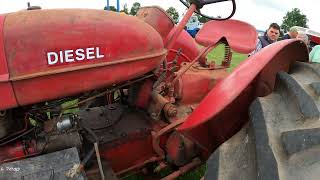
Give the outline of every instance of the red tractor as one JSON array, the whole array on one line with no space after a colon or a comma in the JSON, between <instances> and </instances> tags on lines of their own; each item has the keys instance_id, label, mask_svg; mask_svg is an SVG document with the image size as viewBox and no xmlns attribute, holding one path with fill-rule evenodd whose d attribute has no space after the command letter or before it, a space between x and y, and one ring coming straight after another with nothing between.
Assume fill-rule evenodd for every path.
<instances>
[{"instance_id":1,"label":"red tractor","mask_svg":"<svg viewBox=\"0 0 320 180\"><path fill-rule=\"evenodd\" d=\"M173 172L163 179L173 179L207 161L206 179L320 179L320 125L319 120L320 70L318 65L308 63L308 49L302 41L296 40L280 41L265 48L239 65L231 74L227 72L233 52L246 54L254 50L257 40L257 34L254 27L244 22L229 19L236 12L235 0L228 1L233 5L233 11L227 19L218 18L205 24L194 39L183 29L194 12L200 13L202 6L229 0L199 0L181 1L189 9L177 27L168 15L159 7L147 7L140 9L136 17L99 10L32 10L0 15L0 89L1 95L0 112L0 179L83 179L87 178L116 179L141 170L156 173L167 167L172 167ZM221 42L226 46L225 57L221 65L208 63L206 55Z\"/></svg>"}]
</instances>

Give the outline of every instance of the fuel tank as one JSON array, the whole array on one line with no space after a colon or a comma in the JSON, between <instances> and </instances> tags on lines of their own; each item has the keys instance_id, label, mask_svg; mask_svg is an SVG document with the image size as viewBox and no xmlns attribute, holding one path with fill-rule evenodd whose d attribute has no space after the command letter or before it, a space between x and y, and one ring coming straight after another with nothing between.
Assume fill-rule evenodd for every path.
<instances>
[{"instance_id":1,"label":"fuel tank","mask_svg":"<svg viewBox=\"0 0 320 180\"><path fill-rule=\"evenodd\" d=\"M138 77L156 68L166 54L161 36L151 26L137 18L113 12L100 10L78 9L69 10L63 9L61 10L44 10L22 11L4 15L0 15L0 89L1 97L0 110L6 109L18 106L36 103L67 96L118 83Z\"/></svg>"}]
</instances>

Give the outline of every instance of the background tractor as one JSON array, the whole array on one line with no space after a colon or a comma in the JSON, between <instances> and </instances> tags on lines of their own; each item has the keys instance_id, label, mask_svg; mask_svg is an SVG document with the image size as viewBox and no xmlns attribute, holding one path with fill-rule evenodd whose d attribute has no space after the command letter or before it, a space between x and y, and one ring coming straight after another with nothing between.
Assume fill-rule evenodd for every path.
<instances>
[{"instance_id":1,"label":"background tractor","mask_svg":"<svg viewBox=\"0 0 320 180\"><path fill-rule=\"evenodd\" d=\"M240 64L233 72L228 72L233 52L247 54L254 50L257 42L257 33L254 27L244 22L230 19L236 11L235 0L199 0L181 1L188 9L180 23L176 26L163 9L154 6L141 8L136 17L100 10L76 9L22 11L0 15L0 179L113 179L121 178L140 171L157 174L167 167L174 169L163 179L173 179L204 163L209 159L205 179L316 179L320 177L319 134L319 98L320 90L318 65L308 63L308 49L301 40L287 40L272 44ZM217 3L228 3L233 7L228 17L216 19L200 13L201 7ZM204 24L194 39L183 29L194 12L213 20ZM205 56L220 43L225 44L225 56L221 64L210 63Z\"/></svg>"}]
</instances>

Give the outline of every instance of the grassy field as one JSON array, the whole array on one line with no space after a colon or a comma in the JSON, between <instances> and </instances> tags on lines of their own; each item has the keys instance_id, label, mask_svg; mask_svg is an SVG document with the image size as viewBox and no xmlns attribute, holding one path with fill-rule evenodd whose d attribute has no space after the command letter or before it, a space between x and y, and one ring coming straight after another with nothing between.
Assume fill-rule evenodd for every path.
<instances>
[{"instance_id":1,"label":"grassy field","mask_svg":"<svg viewBox=\"0 0 320 180\"><path fill-rule=\"evenodd\" d=\"M207 166L203 165L198 168L178 178L178 180L198 180L202 178L205 172ZM217 64L221 64L222 59L223 61L224 53L224 46L218 46L209 53L207 57L209 60L217 62L215 63ZM231 65L229 69L231 71L241 62L245 60L247 57L247 55L239 54L237 53L233 53L233 55ZM144 180L143 176L142 176L134 175L136 176L131 176L127 178L124 179L126 180ZM160 175L164 176L170 172L165 172Z\"/></svg>"},{"instance_id":2,"label":"grassy field","mask_svg":"<svg viewBox=\"0 0 320 180\"><path fill-rule=\"evenodd\" d=\"M214 61L218 64L221 64L222 59L223 61L224 53L224 46L221 45L217 47L210 52L207 57L210 60L216 60ZM230 70L232 70L241 62L247 58L247 55L245 55L237 53L233 53L232 61L231 63Z\"/></svg>"}]
</instances>

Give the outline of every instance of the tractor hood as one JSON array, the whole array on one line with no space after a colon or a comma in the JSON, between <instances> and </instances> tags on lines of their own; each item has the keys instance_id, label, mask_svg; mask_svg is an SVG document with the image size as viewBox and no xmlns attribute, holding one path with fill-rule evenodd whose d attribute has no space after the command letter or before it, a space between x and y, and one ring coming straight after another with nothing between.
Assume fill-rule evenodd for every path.
<instances>
[{"instance_id":1,"label":"tractor hood","mask_svg":"<svg viewBox=\"0 0 320 180\"><path fill-rule=\"evenodd\" d=\"M156 68L160 63L166 53L161 36L149 25L135 17L108 11L99 10L79 9L63 10L42 10L22 11L0 16L0 72L0 91L2 96L15 97L15 99L8 100L8 105L2 104L0 109L9 108L13 104L24 105L62 97L118 83L138 77Z\"/></svg>"}]
</instances>

